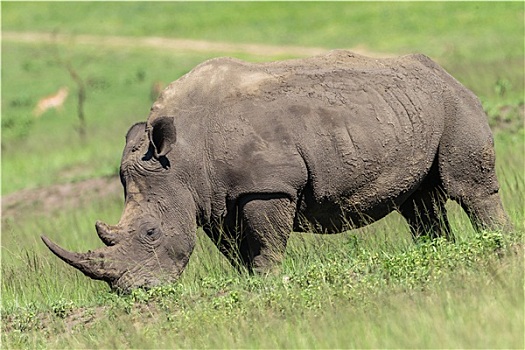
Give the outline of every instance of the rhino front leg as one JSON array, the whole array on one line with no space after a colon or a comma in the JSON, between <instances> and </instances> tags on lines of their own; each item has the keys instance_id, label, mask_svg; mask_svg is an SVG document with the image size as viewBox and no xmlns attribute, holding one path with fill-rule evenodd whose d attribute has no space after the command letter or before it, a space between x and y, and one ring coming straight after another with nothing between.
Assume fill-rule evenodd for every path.
<instances>
[{"instance_id":1,"label":"rhino front leg","mask_svg":"<svg viewBox=\"0 0 525 350\"><path fill-rule=\"evenodd\" d=\"M288 198L281 195L251 195L243 200L240 207L241 213L241 229L243 238L240 247L240 251L243 261L250 271L254 271L260 273L268 273L282 261L286 247L287 241L292 230L294 215L295 217L295 203Z\"/></svg>"}]
</instances>

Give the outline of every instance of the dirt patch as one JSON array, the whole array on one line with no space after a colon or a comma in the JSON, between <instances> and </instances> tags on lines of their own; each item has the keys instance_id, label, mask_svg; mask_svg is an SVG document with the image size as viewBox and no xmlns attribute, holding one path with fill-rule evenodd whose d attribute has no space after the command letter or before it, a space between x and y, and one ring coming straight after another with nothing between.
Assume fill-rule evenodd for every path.
<instances>
[{"instance_id":1,"label":"dirt patch","mask_svg":"<svg viewBox=\"0 0 525 350\"><path fill-rule=\"evenodd\" d=\"M99 307L88 308L84 307L73 310L64 318L64 323L67 328L68 332L72 332L79 328L81 329L89 325L102 318L109 307L105 306L97 306Z\"/></svg>"},{"instance_id":2,"label":"dirt patch","mask_svg":"<svg viewBox=\"0 0 525 350\"><path fill-rule=\"evenodd\" d=\"M18 217L29 211L34 212L38 212L44 215L63 208L76 208L91 201L108 196L114 196L122 193L122 187L118 177L103 177L72 183L58 184L43 188L22 190L2 197L2 219L9 217Z\"/></svg>"},{"instance_id":3,"label":"dirt patch","mask_svg":"<svg viewBox=\"0 0 525 350\"><path fill-rule=\"evenodd\" d=\"M149 48L163 50L169 50L177 52L190 52L207 53L230 54L247 54L264 57L289 56L311 56L326 53L330 49L318 47L285 46L258 44L236 43L160 37L135 37L113 36L75 35L68 35L47 33L29 32L2 32L2 41L33 43L56 43L88 45L98 47L103 46L117 48ZM393 55L374 53L361 46L349 49L356 53L373 57L386 57Z\"/></svg>"},{"instance_id":4,"label":"dirt patch","mask_svg":"<svg viewBox=\"0 0 525 350\"><path fill-rule=\"evenodd\" d=\"M23 332L47 330L51 332L64 331L71 333L88 327L104 317L109 307L107 306L88 307L72 308L66 310L62 310L55 308L51 311L36 312L38 311L25 310L19 313L7 315L3 318L3 330L5 333L16 332Z\"/></svg>"}]
</instances>

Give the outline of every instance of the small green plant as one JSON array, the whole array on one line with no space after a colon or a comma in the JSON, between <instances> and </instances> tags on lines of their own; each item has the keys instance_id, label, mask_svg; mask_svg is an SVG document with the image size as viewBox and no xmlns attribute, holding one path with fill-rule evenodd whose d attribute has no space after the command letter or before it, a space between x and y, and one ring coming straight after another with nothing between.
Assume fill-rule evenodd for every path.
<instances>
[{"instance_id":1,"label":"small green plant","mask_svg":"<svg viewBox=\"0 0 525 350\"><path fill-rule=\"evenodd\" d=\"M74 306L73 302L69 300L70 301L63 299L59 299L58 301L54 302L51 306L52 311L54 315L62 319L70 315L73 310Z\"/></svg>"},{"instance_id":2,"label":"small green plant","mask_svg":"<svg viewBox=\"0 0 525 350\"><path fill-rule=\"evenodd\" d=\"M18 140L23 139L28 136L33 125L34 120L29 113L17 113L6 116L3 116L1 123L2 131L3 135L9 139L13 139ZM9 149L10 145L6 143L2 142L3 149Z\"/></svg>"},{"instance_id":3,"label":"small green plant","mask_svg":"<svg viewBox=\"0 0 525 350\"><path fill-rule=\"evenodd\" d=\"M495 86L495 91L497 95L501 98L504 98L509 90L510 90L512 86L511 82L507 79L503 78L499 78L496 83Z\"/></svg>"},{"instance_id":4,"label":"small green plant","mask_svg":"<svg viewBox=\"0 0 525 350\"><path fill-rule=\"evenodd\" d=\"M11 330L19 332L27 332L40 329L42 327L40 318L40 314L38 309L35 304L30 304L25 307L20 309L18 313L10 315L6 318L4 314L2 319L8 322L7 325L8 325L7 330Z\"/></svg>"}]
</instances>

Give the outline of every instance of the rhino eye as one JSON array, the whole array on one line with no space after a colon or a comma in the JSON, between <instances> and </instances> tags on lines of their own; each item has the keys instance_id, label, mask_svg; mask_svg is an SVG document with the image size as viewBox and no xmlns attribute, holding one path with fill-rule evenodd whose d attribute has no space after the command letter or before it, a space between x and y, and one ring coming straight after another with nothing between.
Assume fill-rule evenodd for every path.
<instances>
[{"instance_id":1,"label":"rhino eye","mask_svg":"<svg viewBox=\"0 0 525 350\"><path fill-rule=\"evenodd\" d=\"M155 228L151 228L146 231L147 236L154 236L158 234L159 230Z\"/></svg>"},{"instance_id":2,"label":"rhino eye","mask_svg":"<svg viewBox=\"0 0 525 350\"><path fill-rule=\"evenodd\" d=\"M146 235L148 239L156 239L160 237L160 233L161 233L160 229L156 228L151 228L146 230Z\"/></svg>"}]
</instances>

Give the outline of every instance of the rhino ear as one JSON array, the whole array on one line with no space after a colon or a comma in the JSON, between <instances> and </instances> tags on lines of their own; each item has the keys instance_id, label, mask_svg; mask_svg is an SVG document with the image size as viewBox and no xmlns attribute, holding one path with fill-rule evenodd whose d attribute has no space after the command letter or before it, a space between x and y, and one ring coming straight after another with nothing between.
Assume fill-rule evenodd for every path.
<instances>
[{"instance_id":1,"label":"rhino ear","mask_svg":"<svg viewBox=\"0 0 525 350\"><path fill-rule=\"evenodd\" d=\"M158 159L165 156L171 151L172 147L176 140L176 132L174 124L174 117L161 117L154 120L151 124L149 131L149 138L152 145L154 149L154 157Z\"/></svg>"}]
</instances>

